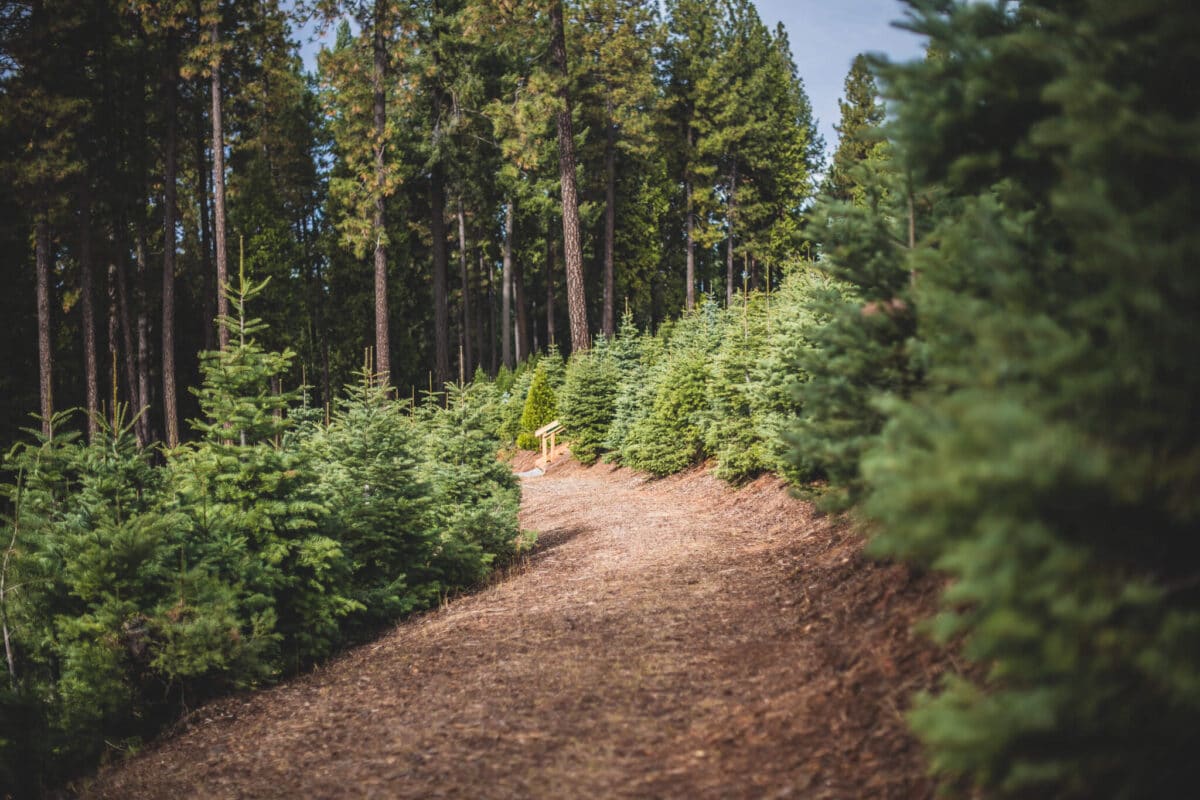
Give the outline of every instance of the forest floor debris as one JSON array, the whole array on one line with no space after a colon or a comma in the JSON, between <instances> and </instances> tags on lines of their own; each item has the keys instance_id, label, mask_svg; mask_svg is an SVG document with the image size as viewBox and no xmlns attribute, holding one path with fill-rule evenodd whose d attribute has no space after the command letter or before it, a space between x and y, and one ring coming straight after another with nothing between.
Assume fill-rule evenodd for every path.
<instances>
[{"instance_id":1,"label":"forest floor debris","mask_svg":"<svg viewBox=\"0 0 1200 800\"><path fill-rule=\"evenodd\" d=\"M175 732L134 757L105 769L81 793L96 798L457 797L920 798L933 796L918 744L904 725L903 713L913 692L933 686L950 665L949 656L910 629L935 608L939 579L865 558L859 536L788 495L781 481L766 476L736 491L698 469L658 481L610 464L585 468L573 460L536 479L523 480L522 527L539 532L538 546L486 589L398 625L394 630L294 680L266 691L228 698L195 711Z\"/></svg>"}]
</instances>

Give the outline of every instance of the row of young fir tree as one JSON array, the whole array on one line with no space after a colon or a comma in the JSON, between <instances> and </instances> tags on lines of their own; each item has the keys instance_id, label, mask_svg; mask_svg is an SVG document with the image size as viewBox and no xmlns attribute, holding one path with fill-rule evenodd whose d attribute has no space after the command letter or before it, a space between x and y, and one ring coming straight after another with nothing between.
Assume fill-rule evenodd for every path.
<instances>
[{"instance_id":1,"label":"row of young fir tree","mask_svg":"<svg viewBox=\"0 0 1200 800\"><path fill-rule=\"evenodd\" d=\"M871 552L946 574L942 608L925 630L964 655L964 668L931 694L916 698L909 717L947 794L973 797L1170 798L1194 795L1200 739L1200 378L1200 275L1194 267L1199 252L1200 158L1195 147L1200 91L1177 80L1199 69L1200 11L1181 0L955 3L911 2L907 26L929 38L927 56L914 64L875 64L893 108L885 137L866 128L841 144L826 197L810 217L810 235L821 244L817 261L793 260L781 288L722 308L712 301L651 336L626 323L616 336L568 362L549 357L512 379L502 435L528 445L533 428L557 415L584 463L602 456L662 476L714 458L716 473L736 481L767 469L785 476L833 509L850 510L869 534Z\"/></svg>"},{"instance_id":2,"label":"row of young fir tree","mask_svg":"<svg viewBox=\"0 0 1200 800\"><path fill-rule=\"evenodd\" d=\"M286 393L278 389L295 353L265 351L257 341L264 324L247 316L246 302L264 289L242 279L222 323L231 344L202 355L204 382L196 392L203 417L192 421L197 441L161 452L141 447L124 411L95 421L97 435L87 442L64 427L67 412L52 419L48 436L36 430L5 457L4 498L13 511L1 525L0 608L4 660L0 672L0 795L44 797L98 762L132 749L188 708L229 690L256 687L306 668L340 647L364 640L403 615L438 604L448 594L476 585L528 543L517 531L518 486L508 466L497 461L496 425L475 393L453 386L437 401L401 404L366 363L330 415L308 403L308 390Z\"/></svg>"}]
</instances>

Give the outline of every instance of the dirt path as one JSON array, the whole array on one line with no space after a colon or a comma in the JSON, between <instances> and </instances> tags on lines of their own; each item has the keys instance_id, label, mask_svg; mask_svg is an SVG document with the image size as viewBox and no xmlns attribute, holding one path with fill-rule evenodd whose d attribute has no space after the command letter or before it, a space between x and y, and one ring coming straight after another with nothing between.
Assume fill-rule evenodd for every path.
<instances>
[{"instance_id":1,"label":"dirt path","mask_svg":"<svg viewBox=\"0 0 1200 800\"><path fill-rule=\"evenodd\" d=\"M117 768L104 772L87 795L106 798L265 797L687 797L919 798L931 795L916 745L904 730L900 709L913 690L930 685L944 668L944 656L907 632L913 616L930 610L935 582L864 560L854 537L820 519L767 478L736 493L697 472L654 482L625 470L568 463L523 483L522 525L540 532L538 551L497 585L413 621L299 679L265 692L220 701L199 711L185 730Z\"/></svg>"}]
</instances>

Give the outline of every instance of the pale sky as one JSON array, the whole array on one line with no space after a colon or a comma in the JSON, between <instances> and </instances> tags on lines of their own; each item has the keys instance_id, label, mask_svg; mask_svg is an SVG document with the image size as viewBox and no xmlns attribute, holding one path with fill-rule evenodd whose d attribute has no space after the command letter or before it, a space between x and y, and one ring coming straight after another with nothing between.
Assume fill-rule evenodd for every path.
<instances>
[{"instance_id":1,"label":"pale sky","mask_svg":"<svg viewBox=\"0 0 1200 800\"><path fill-rule=\"evenodd\" d=\"M923 40L910 32L894 28L891 23L903 16L904 7L899 0L755 0L760 15L766 25L773 30L777 22L782 22L787 30L794 59L812 104L820 132L830 154L836 145L836 133L833 127L840 117L837 102L842 93L843 83L853 58L860 52L880 52L900 61L922 56ZM315 54L320 45L308 42L310 35L298 34L307 70L315 70Z\"/></svg>"},{"instance_id":2,"label":"pale sky","mask_svg":"<svg viewBox=\"0 0 1200 800\"><path fill-rule=\"evenodd\" d=\"M777 22L782 22L787 31L794 59L812 105L829 154L836 147L837 135L833 127L840 119L838 100L842 95L844 81L854 57L861 52L881 52L897 62L922 56L924 48L923 39L908 31L895 28L891 23L903 17L904 7L898 0L755 0L760 15L766 25L773 30Z\"/></svg>"}]
</instances>

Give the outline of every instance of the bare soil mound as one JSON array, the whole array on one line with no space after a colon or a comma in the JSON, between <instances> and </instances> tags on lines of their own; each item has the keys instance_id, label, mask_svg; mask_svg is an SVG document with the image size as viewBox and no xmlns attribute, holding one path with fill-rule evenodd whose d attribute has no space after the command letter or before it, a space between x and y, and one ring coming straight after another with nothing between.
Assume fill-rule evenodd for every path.
<instances>
[{"instance_id":1,"label":"bare soil mound","mask_svg":"<svg viewBox=\"0 0 1200 800\"><path fill-rule=\"evenodd\" d=\"M913 691L931 686L949 665L947 655L910 632L912 621L932 611L938 581L864 558L859 538L788 496L780 482L766 477L736 492L698 471L658 481L605 464L587 468L568 461L523 484L522 525L540 532L539 548L491 587L413 620L307 675L267 691L221 700L194 713L175 735L100 775L83 794L96 798L455 797L919 798L933 796L917 746L901 716Z\"/></svg>"}]
</instances>

